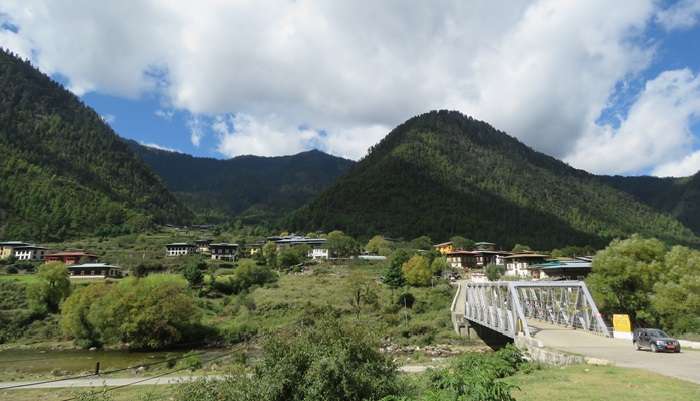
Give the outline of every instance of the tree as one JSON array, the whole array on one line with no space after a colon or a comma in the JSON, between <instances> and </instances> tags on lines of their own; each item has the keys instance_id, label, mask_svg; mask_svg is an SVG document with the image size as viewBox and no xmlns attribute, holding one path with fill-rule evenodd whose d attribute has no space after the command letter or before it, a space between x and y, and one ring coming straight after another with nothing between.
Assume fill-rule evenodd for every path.
<instances>
[{"instance_id":1,"label":"tree","mask_svg":"<svg viewBox=\"0 0 700 401\"><path fill-rule=\"evenodd\" d=\"M666 255L664 259L665 268L662 282L657 282L654 286L654 294L652 298L652 304L654 311L658 314L662 327L677 334L700 332L700 252L681 246L674 246Z\"/></svg>"},{"instance_id":2,"label":"tree","mask_svg":"<svg viewBox=\"0 0 700 401\"><path fill-rule=\"evenodd\" d=\"M110 287L110 291L93 303L88 314L88 319L98 332L102 343L113 343L120 342L128 344L131 349L159 349L171 346L187 340L194 339L201 315L188 288L187 284L182 278L160 275L152 275L141 279L127 278Z\"/></svg>"},{"instance_id":3,"label":"tree","mask_svg":"<svg viewBox=\"0 0 700 401\"><path fill-rule=\"evenodd\" d=\"M277 245L273 242L269 241L262 247L262 255L264 256L265 262L268 266L273 267L277 267Z\"/></svg>"},{"instance_id":4,"label":"tree","mask_svg":"<svg viewBox=\"0 0 700 401\"><path fill-rule=\"evenodd\" d=\"M61 303L70 293L71 287L68 270L64 264L60 262L48 262L39 267L37 275L37 281L33 283L28 287L27 294L32 309L38 311L54 313L58 311Z\"/></svg>"},{"instance_id":5,"label":"tree","mask_svg":"<svg viewBox=\"0 0 700 401\"><path fill-rule=\"evenodd\" d=\"M363 306L372 306L376 307L378 303L378 297L374 282L374 281L366 279L360 272L353 272L350 276L348 282L351 295L348 301L355 312L356 316L356 319L359 319Z\"/></svg>"},{"instance_id":6,"label":"tree","mask_svg":"<svg viewBox=\"0 0 700 401\"><path fill-rule=\"evenodd\" d=\"M384 238L384 237L380 235L376 235L370 239L365 247L366 251L370 253L384 256L388 256L391 252L391 243Z\"/></svg>"},{"instance_id":7,"label":"tree","mask_svg":"<svg viewBox=\"0 0 700 401\"><path fill-rule=\"evenodd\" d=\"M388 286L393 289L401 287L406 284L402 268L403 264L410 259L410 255L405 249L397 249L389 260L389 265L385 273L383 281Z\"/></svg>"},{"instance_id":8,"label":"tree","mask_svg":"<svg viewBox=\"0 0 700 401\"><path fill-rule=\"evenodd\" d=\"M433 275L444 276L447 271L451 269L447 261L447 257L437 257L431 262L430 269Z\"/></svg>"},{"instance_id":9,"label":"tree","mask_svg":"<svg viewBox=\"0 0 700 401\"><path fill-rule=\"evenodd\" d=\"M277 275L270 267L257 265L253 260L247 259L240 261L238 266L233 275L228 279L234 293L239 293L247 290L254 285L261 285L273 282L277 280Z\"/></svg>"},{"instance_id":10,"label":"tree","mask_svg":"<svg viewBox=\"0 0 700 401\"><path fill-rule=\"evenodd\" d=\"M415 255L402 265L402 270L408 284L415 286L424 286L429 285L432 275L428 261L425 257L419 255Z\"/></svg>"},{"instance_id":11,"label":"tree","mask_svg":"<svg viewBox=\"0 0 700 401\"><path fill-rule=\"evenodd\" d=\"M527 245L517 244L513 247L512 252L515 253L520 253L524 252L531 251L531 248Z\"/></svg>"},{"instance_id":12,"label":"tree","mask_svg":"<svg viewBox=\"0 0 700 401\"><path fill-rule=\"evenodd\" d=\"M485 271L486 276L489 281L497 281L502 277L505 272L505 270L504 266L500 265L492 264L488 264L490 265L486 266Z\"/></svg>"},{"instance_id":13,"label":"tree","mask_svg":"<svg viewBox=\"0 0 700 401\"><path fill-rule=\"evenodd\" d=\"M307 258L308 252L309 247L304 245L300 245L296 246L291 246L285 247L281 249L277 256L277 263L280 268L289 268L296 265L300 264Z\"/></svg>"},{"instance_id":14,"label":"tree","mask_svg":"<svg viewBox=\"0 0 700 401\"><path fill-rule=\"evenodd\" d=\"M355 255L359 247L355 240L341 231L336 230L329 233L328 235L326 244L331 255L341 258L346 258Z\"/></svg>"},{"instance_id":15,"label":"tree","mask_svg":"<svg viewBox=\"0 0 700 401\"><path fill-rule=\"evenodd\" d=\"M411 248L419 250L428 250L432 249L432 242L431 238L425 235L424 235L417 238L413 239L410 243Z\"/></svg>"},{"instance_id":16,"label":"tree","mask_svg":"<svg viewBox=\"0 0 700 401\"><path fill-rule=\"evenodd\" d=\"M204 276L202 271L198 263L187 263L183 270L183 275L189 284L193 288L198 287L202 285L204 280Z\"/></svg>"},{"instance_id":17,"label":"tree","mask_svg":"<svg viewBox=\"0 0 700 401\"><path fill-rule=\"evenodd\" d=\"M654 284L661 280L664 269L664 257L666 253L666 247L662 242L656 239L647 239L635 234L629 239L612 241L608 247L597 253L592 264L592 271L586 280L589 287L599 309L603 313L624 313L629 315L633 323L641 323L652 324L656 323L656 316L652 308L650 296L654 288Z\"/></svg>"},{"instance_id":18,"label":"tree","mask_svg":"<svg viewBox=\"0 0 700 401\"><path fill-rule=\"evenodd\" d=\"M454 248L456 249L467 250L471 250L474 248L475 242L472 240L465 238L461 236L453 236L450 240L452 243Z\"/></svg>"},{"instance_id":19,"label":"tree","mask_svg":"<svg viewBox=\"0 0 700 401\"><path fill-rule=\"evenodd\" d=\"M94 346L102 346L101 337L99 332L88 317L91 307L102 297L108 293L109 287L103 283L94 283L78 289L71 294L65 301L62 306L60 325L64 335L73 338L78 345L87 348Z\"/></svg>"}]
</instances>

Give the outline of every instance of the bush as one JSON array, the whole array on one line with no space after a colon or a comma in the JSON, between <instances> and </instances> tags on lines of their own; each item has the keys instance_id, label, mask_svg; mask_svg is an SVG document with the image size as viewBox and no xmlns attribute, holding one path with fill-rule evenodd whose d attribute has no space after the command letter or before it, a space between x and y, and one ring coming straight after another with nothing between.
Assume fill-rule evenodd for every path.
<instances>
[{"instance_id":1,"label":"bush","mask_svg":"<svg viewBox=\"0 0 700 401\"><path fill-rule=\"evenodd\" d=\"M243 260L240 263L234 274L230 276L228 280L231 287L232 293L239 293L248 289L255 285L261 285L273 282L277 280L277 275L269 266L260 266L251 260Z\"/></svg>"},{"instance_id":2,"label":"bush","mask_svg":"<svg viewBox=\"0 0 700 401\"><path fill-rule=\"evenodd\" d=\"M242 323L234 323L228 326L224 329L223 334L225 341L229 344L236 344L249 341L255 337L258 332L258 328L256 325L246 322Z\"/></svg>"},{"instance_id":3,"label":"bush","mask_svg":"<svg viewBox=\"0 0 700 401\"><path fill-rule=\"evenodd\" d=\"M432 274L428 260L424 257L419 255L415 255L402 265L402 271L407 283L414 286L426 286L430 284L432 276Z\"/></svg>"},{"instance_id":4,"label":"bush","mask_svg":"<svg viewBox=\"0 0 700 401\"><path fill-rule=\"evenodd\" d=\"M335 319L326 318L293 333L283 333L269 338L263 347L263 354L251 376L242 371L224 380L200 380L179 386L176 399L180 401L201 400L236 401L245 400L268 401L284 400L295 401L349 401L372 400L399 393L400 387L395 366L389 357L379 352L379 343L371 333L355 325L346 325Z\"/></svg>"},{"instance_id":5,"label":"bush","mask_svg":"<svg viewBox=\"0 0 700 401\"><path fill-rule=\"evenodd\" d=\"M122 342L135 349L160 349L193 339L202 340L202 331L199 324L200 314L184 280L168 276L155 275L140 279L128 278L121 281L117 285L106 286L102 283L92 284L76 292L66 302L66 307L62 313L62 326L68 335L78 341L104 344Z\"/></svg>"},{"instance_id":6,"label":"bush","mask_svg":"<svg viewBox=\"0 0 700 401\"><path fill-rule=\"evenodd\" d=\"M415 296L412 294L407 292L399 295L397 302L397 305L402 306L400 307L412 308L416 300Z\"/></svg>"},{"instance_id":7,"label":"bush","mask_svg":"<svg viewBox=\"0 0 700 401\"><path fill-rule=\"evenodd\" d=\"M11 266L7 266L6 269L7 274L16 274L18 273L18 269L13 265L9 265Z\"/></svg>"},{"instance_id":8,"label":"bush","mask_svg":"<svg viewBox=\"0 0 700 401\"><path fill-rule=\"evenodd\" d=\"M489 281L498 281L504 275L505 271L505 267L501 265L491 264L490 264L485 268L485 272L486 276Z\"/></svg>"},{"instance_id":9,"label":"bush","mask_svg":"<svg viewBox=\"0 0 700 401\"><path fill-rule=\"evenodd\" d=\"M60 304L70 293L71 289L68 270L64 264L59 262L49 262L40 266L37 275L39 280L30 284L27 290L27 295L29 302L31 308L38 313L42 313L49 312L53 313L58 312Z\"/></svg>"}]
</instances>

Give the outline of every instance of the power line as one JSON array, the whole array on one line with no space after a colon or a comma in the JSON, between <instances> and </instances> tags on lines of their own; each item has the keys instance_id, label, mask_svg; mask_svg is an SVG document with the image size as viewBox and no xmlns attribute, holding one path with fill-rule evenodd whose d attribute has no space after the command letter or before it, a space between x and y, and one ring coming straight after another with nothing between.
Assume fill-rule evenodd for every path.
<instances>
[{"instance_id":1,"label":"power line","mask_svg":"<svg viewBox=\"0 0 700 401\"><path fill-rule=\"evenodd\" d=\"M207 351L202 351L197 353L169 359L161 361L122 368L101 372L97 375L93 373L89 374L49 380L37 382L27 383L4 387L0 387L0 390L6 390L31 386L51 383L69 380L73 380L95 376L108 375L111 374L142 367L148 367L180 360L193 356L199 356L205 354Z\"/></svg>"},{"instance_id":2,"label":"power line","mask_svg":"<svg viewBox=\"0 0 700 401\"><path fill-rule=\"evenodd\" d=\"M101 393L105 393L120 389L155 379L156 379L175 373L185 370L189 369L189 367L182 367L177 369L176 369L153 376L148 377L140 380L122 385L110 387L103 390ZM209 363L215 360L217 360L232 354L239 349L234 349L229 351L203 362L204 363ZM78 398L80 396L74 396L60 401L72 401Z\"/></svg>"}]
</instances>

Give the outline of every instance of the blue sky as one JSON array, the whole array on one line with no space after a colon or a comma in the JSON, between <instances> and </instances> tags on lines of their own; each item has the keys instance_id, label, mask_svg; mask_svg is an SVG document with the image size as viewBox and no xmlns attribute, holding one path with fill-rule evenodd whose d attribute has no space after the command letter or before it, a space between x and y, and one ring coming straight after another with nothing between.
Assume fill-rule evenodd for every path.
<instances>
[{"instance_id":1,"label":"blue sky","mask_svg":"<svg viewBox=\"0 0 700 401\"><path fill-rule=\"evenodd\" d=\"M594 173L619 174L688 175L700 170L700 0L611 2L600 0L562 2L557 0L441 1L419 3L407 10L401 1L342 3L328 0L270 1L235 3L144 0L124 3L81 0L61 3L45 0L6 1L0 4L0 45L31 59L36 66L58 80L98 111L118 134L140 142L200 156L225 158L243 154L284 155L314 148L357 160L391 129L412 116L435 108L455 109L491 123L534 148Z\"/></svg>"}]
</instances>

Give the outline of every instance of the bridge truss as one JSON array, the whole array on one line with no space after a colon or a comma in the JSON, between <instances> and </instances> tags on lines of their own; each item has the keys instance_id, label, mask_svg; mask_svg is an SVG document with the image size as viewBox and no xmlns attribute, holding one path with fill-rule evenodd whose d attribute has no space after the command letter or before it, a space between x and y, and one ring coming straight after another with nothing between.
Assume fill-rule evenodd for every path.
<instances>
[{"instance_id":1,"label":"bridge truss","mask_svg":"<svg viewBox=\"0 0 700 401\"><path fill-rule=\"evenodd\" d=\"M580 281L516 281L511 282L462 282L452 305L453 312L464 313L464 319L487 327L512 338L520 334L531 337L531 322L538 321L574 329L580 329L604 336L612 337L601 316L584 282Z\"/></svg>"}]
</instances>

